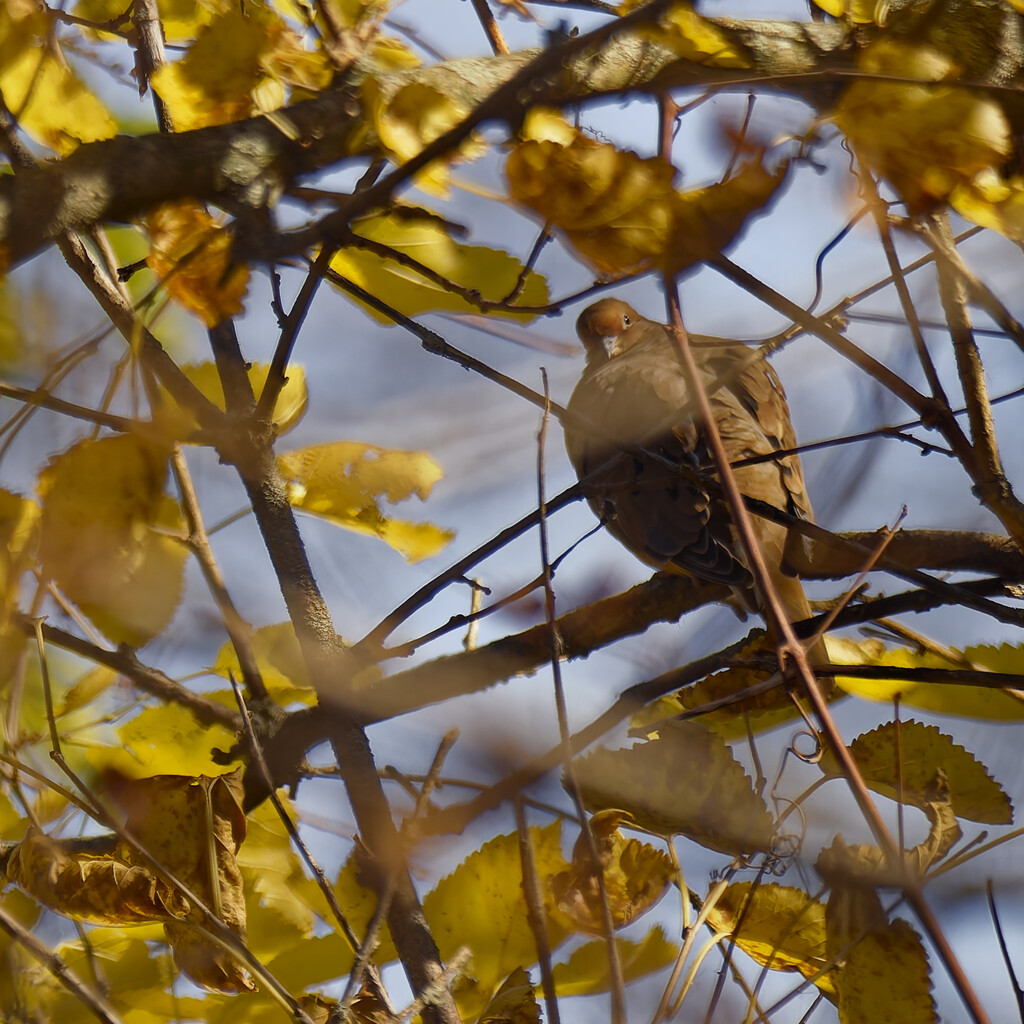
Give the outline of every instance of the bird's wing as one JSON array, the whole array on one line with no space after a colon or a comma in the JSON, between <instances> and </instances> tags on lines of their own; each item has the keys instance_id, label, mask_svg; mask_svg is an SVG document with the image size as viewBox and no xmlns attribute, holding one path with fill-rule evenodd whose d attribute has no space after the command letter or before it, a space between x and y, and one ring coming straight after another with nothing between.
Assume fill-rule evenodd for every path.
<instances>
[{"instance_id":1,"label":"bird's wing","mask_svg":"<svg viewBox=\"0 0 1024 1024\"><path fill-rule=\"evenodd\" d=\"M686 572L698 577L742 588L750 583L747 569L732 553L727 523L721 524L707 493L692 480L652 458L620 452L610 440L655 451L672 462L695 470L699 461L697 432L689 419L671 426L688 403L688 389L670 348L645 344L585 372L570 401L569 410L594 424L600 434L577 430L570 425L566 432L566 446L592 507L610 531L636 555L657 568Z\"/></svg>"}]
</instances>

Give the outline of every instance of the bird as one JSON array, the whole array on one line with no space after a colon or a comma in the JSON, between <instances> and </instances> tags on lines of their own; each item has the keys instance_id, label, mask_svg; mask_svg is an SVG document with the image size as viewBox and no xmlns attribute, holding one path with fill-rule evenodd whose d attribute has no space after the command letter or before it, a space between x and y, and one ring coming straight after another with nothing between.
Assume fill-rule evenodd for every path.
<instances>
[{"instance_id":1,"label":"bird","mask_svg":"<svg viewBox=\"0 0 1024 1024\"><path fill-rule=\"evenodd\" d=\"M740 613L762 610L725 498L703 483L715 470L695 409L684 370L676 355L669 327L645 318L620 298L604 298L584 309L575 326L586 352L586 365L568 403L564 430L566 449L589 505L607 530L638 558L657 569L730 586ZM776 372L764 358L754 359L742 344L693 347L700 376L709 393L710 406L730 463L783 451L779 458L733 469L740 492L799 518L813 519L796 446L787 400ZM792 623L811 617L812 612L800 581L783 570L787 527L754 515L754 530L785 613ZM825 660L819 644L811 660Z\"/></svg>"}]
</instances>

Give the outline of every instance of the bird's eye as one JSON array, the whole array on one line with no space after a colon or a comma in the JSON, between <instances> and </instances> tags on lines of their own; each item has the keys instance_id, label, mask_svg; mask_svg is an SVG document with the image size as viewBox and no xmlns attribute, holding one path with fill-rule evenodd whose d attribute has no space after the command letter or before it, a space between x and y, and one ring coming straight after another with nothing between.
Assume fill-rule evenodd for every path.
<instances>
[{"instance_id":1,"label":"bird's eye","mask_svg":"<svg viewBox=\"0 0 1024 1024\"><path fill-rule=\"evenodd\" d=\"M626 328L630 327L631 323L630 317L628 315L624 314L622 318L623 327Z\"/></svg>"}]
</instances>

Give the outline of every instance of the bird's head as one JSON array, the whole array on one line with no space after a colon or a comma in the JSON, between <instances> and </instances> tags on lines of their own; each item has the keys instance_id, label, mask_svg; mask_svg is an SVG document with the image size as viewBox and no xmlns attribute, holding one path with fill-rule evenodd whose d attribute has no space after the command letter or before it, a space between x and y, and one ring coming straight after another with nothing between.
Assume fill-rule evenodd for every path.
<instances>
[{"instance_id":1,"label":"bird's head","mask_svg":"<svg viewBox=\"0 0 1024 1024\"><path fill-rule=\"evenodd\" d=\"M600 363L619 355L639 339L639 333L634 329L646 322L632 307L620 299L606 298L590 305L579 316L576 325L577 333L586 350L588 362Z\"/></svg>"}]
</instances>

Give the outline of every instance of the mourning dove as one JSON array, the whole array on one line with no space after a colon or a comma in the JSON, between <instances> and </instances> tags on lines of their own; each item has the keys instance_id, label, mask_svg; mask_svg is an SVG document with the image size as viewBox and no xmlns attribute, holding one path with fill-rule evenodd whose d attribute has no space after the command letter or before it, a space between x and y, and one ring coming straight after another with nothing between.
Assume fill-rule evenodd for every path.
<instances>
[{"instance_id":1,"label":"mourning dove","mask_svg":"<svg viewBox=\"0 0 1024 1024\"><path fill-rule=\"evenodd\" d=\"M713 472L713 463L698 426L687 382L666 326L646 319L620 299L602 299L582 311L576 329L586 349L587 364L567 406L574 419L565 428L566 447L590 505L609 531L636 556L658 569L729 585L747 610L758 608L751 577L725 501L701 487L696 472ZM694 356L709 396L714 419L731 462L793 448L795 439L783 389L773 369L763 358L751 362L749 350L740 346L694 347ZM803 519L812 518L798 456L792 455L734 469L740 492ZM752 520L772 580L790 622L809 618L811 610L799 580L782 572L786 527L755 515ZM649 450L695 473L680 473L656 459L622 451L622 446ZM594 431L581 429L582 422L593 424Z\"/></svg>"}]
</instances>

